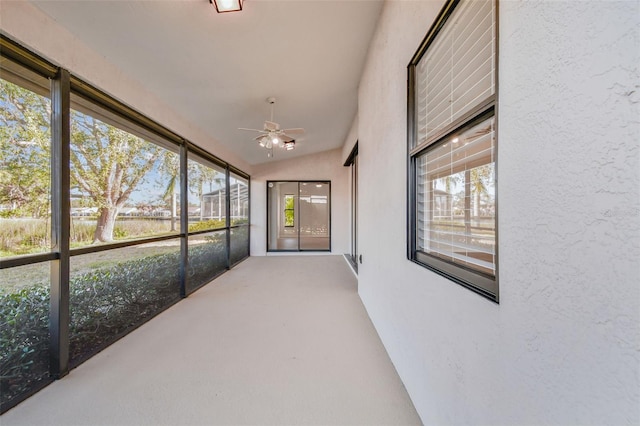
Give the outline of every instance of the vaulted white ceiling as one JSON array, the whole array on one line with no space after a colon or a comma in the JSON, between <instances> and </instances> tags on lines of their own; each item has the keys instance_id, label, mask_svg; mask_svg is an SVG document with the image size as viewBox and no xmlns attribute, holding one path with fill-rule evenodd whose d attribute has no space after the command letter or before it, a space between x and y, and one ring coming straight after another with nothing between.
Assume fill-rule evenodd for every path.
<instances>
[{"instance_id":1,"label":"vaulted white ceiling","mask_svg":"<svg viewBox=\"0 0 640 426\"><path fill-rule=\"evenodd\" d=\"M218 14L208 0L138 1L72 1L58 0L53 1L32 1L35 5L80 39L181 114L250 164L272 161L253 140L257 134L237 130L238 127L260 128L271 113L266 97L277 97L273 119L284 127L304 127L307 133L298 142L296 151L277 150L275 160L341 147L357 110L357 90L367 51L382 5L379 0L322 1L295 0L246 0L243 12ZM213 149L200 141L194 141L207 150Z\"/></svg>"}]
</instances>

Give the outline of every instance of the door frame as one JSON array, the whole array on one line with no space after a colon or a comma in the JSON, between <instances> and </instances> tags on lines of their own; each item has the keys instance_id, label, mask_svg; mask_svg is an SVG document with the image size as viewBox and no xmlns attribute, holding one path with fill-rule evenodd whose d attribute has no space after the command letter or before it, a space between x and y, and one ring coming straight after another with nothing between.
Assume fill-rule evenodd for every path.
<instances>
[{"instance_id":1,"label":"door frame","mask_svg":"<svg viewBox=\"0 0 640 426\"><path fill-rule=\"evenodd\" d=\"M351 228L350 236L351 240L350 248L350 252L346 257L349 261L357 274L359 257L358 252L358 197L359 193L358 182L358 141L356 141L355 145L343 165L350 168L351 178L350 198L351 210L350 224Z\"/></svg>"},{"instance_id":2,"label":"door frame","mask_svg":"<svg viewBox=\"0 0 640 426\"><path fill-rule=\"evenodd\" d=\"M331 180L316 179L314 180L267 180L266 185L266 252L294 252L332 252L332 210L331 187ZM299 201L300 187L302 183L327 184L329 189L328 198L329 205L328 220L329 221L328 230L329 245L328 249L306 249L300 248L300 222ZM295 219L297 230L297 249L274 249L269 247L269 235L271 219L271 202L269 194L270 184L274 184L276 183L297 183L297 192L294 204L297 208L295 213L296 219Z\"/></svg>"}]
</instances>

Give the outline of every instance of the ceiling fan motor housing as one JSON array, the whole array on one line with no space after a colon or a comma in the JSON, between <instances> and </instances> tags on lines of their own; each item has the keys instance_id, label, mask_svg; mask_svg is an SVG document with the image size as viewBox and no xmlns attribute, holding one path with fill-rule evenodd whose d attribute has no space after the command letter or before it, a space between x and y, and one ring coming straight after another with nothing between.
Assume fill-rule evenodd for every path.
<instances>
[{"instance_id":1,"label":"ceiling fan motor housing","mask_svg":"<svg viewBox=\"0 0 640 426\"><path fill-rule=\"evenodd\" d=\"M264 121L264 126L262 130L257 129L241 128L239 130L255 131L261 133L261 135L255 138L259 146L268 149L268 158L272 158L273 154L273 147L278 145L285 150L291 150L295 149L296 140L286 133L295 134L304 134L304 129L300 128L280 129L280 125L273 121L273 113L274 105L276 101L276 97L268 97L265 101L271 105L271 120Z\"/></svg>"}]
</instances>

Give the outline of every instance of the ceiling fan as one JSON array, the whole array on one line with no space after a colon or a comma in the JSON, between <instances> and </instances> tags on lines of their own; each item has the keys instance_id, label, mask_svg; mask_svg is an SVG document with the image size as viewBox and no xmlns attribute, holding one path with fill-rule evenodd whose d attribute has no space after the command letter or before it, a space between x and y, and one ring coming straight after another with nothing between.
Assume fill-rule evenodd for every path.
<instances>
[{"instance_id":1,"label":"ceiling fan","mask_svg":"<svg viewBox=\"0 0 640 426\"><path fill-rule=\"evenodd\" d=\"M265 100L271 105L271 115L270 120L265 121L263 129L239 128L239 130L258 132L261 134L253 139L262 147L268 150L267 155L269 158L273 157L273 148L278 146L286 150L291 150L295 149L296 139L290 135L300 135L304 134L304 128L293 128L281 129L279 124L273 121L273 113L274 105L276 101L275 97L270 97Z\"/></svg>"}]
</instances>

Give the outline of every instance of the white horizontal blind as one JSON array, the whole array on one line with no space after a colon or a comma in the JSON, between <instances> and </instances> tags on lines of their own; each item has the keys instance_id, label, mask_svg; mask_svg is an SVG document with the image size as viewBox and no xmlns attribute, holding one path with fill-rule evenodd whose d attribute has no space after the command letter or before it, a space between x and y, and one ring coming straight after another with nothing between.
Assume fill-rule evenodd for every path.
<instances>
[{"instance_id":1,"label":"white horizontal blind","mask_svg":"<svg viewBox=\"0 0 640 426\"><path fill-rule=\"evenodd\" d=\"M421 155L417 159L417 250L456 264L490 275L495 275L495 118L491 117Z\"/></svg>"},{"instance_id":2,"label":"white horizontal blind","mask_svg":"<svg viewBox=\"0 0 640 426\"><path fill-rule=\"evenodd\" d=\"M415 114L417 136L414 140L412 148L429 142L450 124L483 102L495 93L495 2L491 0L461 0L436 37L416 66Z\"/></svg>"}]
</instances>

